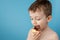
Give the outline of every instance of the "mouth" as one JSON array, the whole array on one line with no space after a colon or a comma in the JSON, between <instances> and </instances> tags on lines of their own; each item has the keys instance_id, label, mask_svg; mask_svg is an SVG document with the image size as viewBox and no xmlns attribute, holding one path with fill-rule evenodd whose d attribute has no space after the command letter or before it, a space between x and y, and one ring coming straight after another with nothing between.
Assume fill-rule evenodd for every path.
<instances>
[{"instance_id":1,"label":"mouth","mask_svg":"<svg viewBox=\"0 0 60 40\"><path fill-rule=\"evenodd\" d=\"M35 27L34 25L34 29L37 31L41 30L40 29L40 25L36 25Z\"/></svg>"}]
</instances>

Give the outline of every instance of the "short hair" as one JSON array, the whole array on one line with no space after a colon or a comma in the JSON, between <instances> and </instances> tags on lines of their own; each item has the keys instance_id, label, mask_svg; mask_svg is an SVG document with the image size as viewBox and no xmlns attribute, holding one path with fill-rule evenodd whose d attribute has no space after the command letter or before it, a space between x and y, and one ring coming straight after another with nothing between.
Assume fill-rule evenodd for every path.
<instances>
[{"instance_id":1,"label":"short hair","mask_svg":"<svg viewBox=\"0 0 60 40\"><path fill-rule=\"evenodd\" d=\"M47 17L50 15L52 15L52 5L50 1L48 0L35 0L37 1L33 2L31 6L30 6L28 10L31 11L36 12L37 8L40 12L41 10L41 8L44 12L44 13L46 16Z\"/></svg>"}]
</instances>

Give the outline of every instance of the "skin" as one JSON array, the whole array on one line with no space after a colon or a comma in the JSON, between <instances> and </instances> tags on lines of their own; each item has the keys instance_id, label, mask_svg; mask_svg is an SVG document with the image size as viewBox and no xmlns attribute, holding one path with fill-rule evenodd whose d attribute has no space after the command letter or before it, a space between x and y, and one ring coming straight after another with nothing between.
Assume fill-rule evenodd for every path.
<instances>
[{"instance_id":1,"label":"skin","mask_svg":"<svg viewBox=\"0 0 60 40\"><path fill-rule=\"evenodd\" d=\"M36 30L32 28L33 29L30 29L27 40L58 40L58 36L57 36L56 32L55 32L48 27L48 22L50 22L52 18L52 16L50 14L47 18L46 16L43 11L44 10L41 11L37 10L36 12L30 11L29 11L31 19L31 23L32 21L33 26L40 25L40 29L41 30L37 31ZM49 36L49 37L48 38L48 36Z\"/></svg>"}]
</instances>

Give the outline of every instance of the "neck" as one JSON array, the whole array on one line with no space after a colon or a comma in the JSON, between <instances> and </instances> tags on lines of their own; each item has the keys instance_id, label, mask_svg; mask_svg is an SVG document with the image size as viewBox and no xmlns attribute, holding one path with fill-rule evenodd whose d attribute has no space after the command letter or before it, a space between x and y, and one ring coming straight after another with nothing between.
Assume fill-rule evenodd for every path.
<instances>
[{"instance_id":1,"label":"neck","mask_svg":"<svg viewBox=\"0 0 60 40\"><path fill-rule=\"evenodd\" d=\"M49 26L47 26L41 31L47 31L49 28Z\"/></svg>"}]
</instances>

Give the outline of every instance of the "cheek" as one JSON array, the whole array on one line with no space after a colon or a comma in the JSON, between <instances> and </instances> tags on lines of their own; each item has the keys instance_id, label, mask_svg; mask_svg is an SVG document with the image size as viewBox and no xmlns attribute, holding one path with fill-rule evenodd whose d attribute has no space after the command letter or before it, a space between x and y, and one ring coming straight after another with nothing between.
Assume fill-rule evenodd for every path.
<instances>
[{"instance_id":1,"label":"cheek","mask_svg":"<svg viewBox=\"0 0 60 40\"><path fill-rule=\"evenodd\" d=\"M37 24L42 25L46 25L47 24L47 20L45 19L43 20L37 21Z\"/></svg>"}]
</instances>

